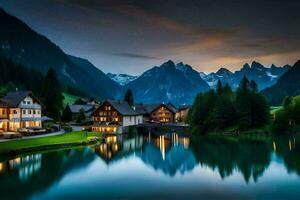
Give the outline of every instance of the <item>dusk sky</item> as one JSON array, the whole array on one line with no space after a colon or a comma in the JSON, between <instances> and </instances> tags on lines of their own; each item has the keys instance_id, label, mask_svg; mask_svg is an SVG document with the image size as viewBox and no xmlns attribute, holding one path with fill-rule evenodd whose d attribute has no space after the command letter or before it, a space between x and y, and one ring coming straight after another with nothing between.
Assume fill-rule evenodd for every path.
<instances>
[{"instance_id":1,"label":"dusk sky","mask_svg":"<svg viewBox=\"0 0 300 200\"><path fill-rule=\"evenodd\" d=\"M292 64L300 58L300 1L286 0L254 0L250 1L224 0L155 0L149 1L131 0L21 0L0 0L0 6L26 23L36 31L46 36L63 49L66 53L87 59L104 72L123 73L138 75L152 67L170 59L176 62L183 62L191 65L199 71L209 72L214 71L221 67L226 67L232 70L238 69L246 62L258 61L268 66L273 63L277 65Z\"/></svg>"}]
</instances>

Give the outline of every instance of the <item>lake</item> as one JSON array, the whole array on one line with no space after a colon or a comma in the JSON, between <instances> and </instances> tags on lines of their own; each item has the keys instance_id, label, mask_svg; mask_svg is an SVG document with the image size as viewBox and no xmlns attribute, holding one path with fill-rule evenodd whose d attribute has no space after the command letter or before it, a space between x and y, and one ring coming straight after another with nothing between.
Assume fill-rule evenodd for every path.
<instances>
[{"instance_id":1,"label":"lake","mask_svg":"<svg viewBox=\"0 0 300 200\"><path fill-rule=\"evenodd\" d=\"M300 199L300 148L300 137L296 136L283 137L265 136L223 137L217 136L188 138L174 133L163 135L151 134L128 136L110 136L106 138L106 142L100 145L40 153L34 153L12 158L2 159L0 163L0 189L1 199L80 199L84 198L99 199L187 199L209 199Z\"/></svg>"}]
</instances>

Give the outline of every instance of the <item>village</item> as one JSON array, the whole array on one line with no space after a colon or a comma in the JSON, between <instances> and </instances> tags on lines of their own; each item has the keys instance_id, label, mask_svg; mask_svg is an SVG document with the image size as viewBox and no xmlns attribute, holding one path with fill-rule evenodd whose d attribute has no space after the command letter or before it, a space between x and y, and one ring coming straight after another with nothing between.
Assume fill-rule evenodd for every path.
<instances>
[{"instance_id":1,"label":"village","mask_svg":"<svg viewBox=\"0 0 300 200\"><path fill-rule=\"evenodd\" d=\"M132 105L126 101L118 100L105 100L101 102L96 101L93 97L89 99L81 99L79 104L74 103L66 105L64 112L70 113L70 120L66 123L78 131L82 130L96 132L107 134L123 134L129 132L130 127L182 126L187 126L184 122L191 106L185 105L178 107L169 102L164 104L164 102L151 104L135 103ZM61 123L55 121L50 117L43 115L43 106L40 100L30 91L18 91L14 92L10 92L0 99L0 139L6 139L21 138L29 136L53 134L55 132L62 133ZM51 128L48 127L51 123Z\"/></svg>"}]
</instances>

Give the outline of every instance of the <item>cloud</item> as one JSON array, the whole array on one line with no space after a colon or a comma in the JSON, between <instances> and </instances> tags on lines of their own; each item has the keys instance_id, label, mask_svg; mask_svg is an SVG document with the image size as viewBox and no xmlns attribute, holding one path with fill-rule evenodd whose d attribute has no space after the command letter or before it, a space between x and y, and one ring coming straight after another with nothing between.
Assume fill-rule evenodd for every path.
<instances>
[{"instance_id":1,"label":"cloud","mask_svg":"<svg viewBox=\"0 0 300 200\"><path fill-rule=\"evenodd\" d=\"M122 57L132 58L139 59L143 59L152 60L150 59L154 60L157 60L162 59L157 57L145 55L132 53L116 53L111 55Z\"/></svg>"}]
</instances>

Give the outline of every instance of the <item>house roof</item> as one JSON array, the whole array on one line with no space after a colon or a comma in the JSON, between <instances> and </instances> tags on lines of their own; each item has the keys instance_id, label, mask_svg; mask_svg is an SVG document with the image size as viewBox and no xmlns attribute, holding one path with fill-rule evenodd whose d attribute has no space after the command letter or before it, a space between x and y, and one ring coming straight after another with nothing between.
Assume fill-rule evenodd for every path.
<instances>
[{"instance_id":1,"label":"house roof","mask_svg":"<svg viewBox=\"0 0 300 200\"><path fill-rule=\"evenodd\" d=\"M71 105L68 105L72 113L79 113L80 109L82 109L85 111L83 112L88 112L93 110L94 108L94 106L92 105L82 105L75 104Z\"/></svg>"},{"instance_id":2,"label":"house roof","mask_svg":"<svg viewBox=\"0 0 300 200\"><path fill-rule=\"evenodd\" d=\"M177 107L176 109L176 106L170 102L167 104L166 105L171 109L172 109L173 112L176 113L178 109Z\"/></svg>"},{"instance_id":3,"label":"house roof","mask_svg":"<svg viewBox=\"0 0 300 200\"><path fill-rule=\"evenodd\" d=\"M2 102L0 98L0 107L5 107L6 108L10 106L5 102L3 100Z\"/></svg>"},{"instance_id":4,"label":"house roof","mask_svg":"<svg viewBox=\"0 0 300 200\"><path fill-rule=\"evenodd\" d=\"M180 107L179 105L178 111L187 109L191 108L191 105L181 105Z\"/></svg>"},{"instance_id":5,"label":"house roof","mask_svg":"<svg viewBox=\"0 0 300 200\"><path fill-rule=\"evenodd\" d=\"M135 104L136 110L138 112L142 114L149 114L151 113L156 109L161 106L164 106L174 113L176 113L176 112L173 107L170 106L163 103L157 103L153 104Z\"/></svg>"},{"instance_id":6,"label":"house roof","mask_svg":"<svg viewBox=\"0 0 300 200\"><path fill-rule=\"evenodd\" d=\"M15 92L10 92L0 100L0 104L1 106L10 107L16 107L23 101L25 97L30 96L40 103L38 99L33 95L31 91L19 91Z\"/></svg>"},{"instance_id":7,"label":"house roof","mask_svg":"<svg viewBox=\"0 0 300 200\"><path fill-rule=\"evenodd\" d=\"M110 100L106 100L106 102L107 102L114 108L122 115L139 115L140 113L135 111L127 102L123 101Z\"/></svg>"},{"instance_id":8,"label":"house roof","mask_svg":"<svg viewBox=\"0 0 300 200\"><path fill-rule=\"evenodd\" d=\"M135 111L139 113L140 114L145 115L143 114L147 114L147 112L144 106L144 104L138 103L140 104L135 104Z\"/></svg>"}]
</instances>

